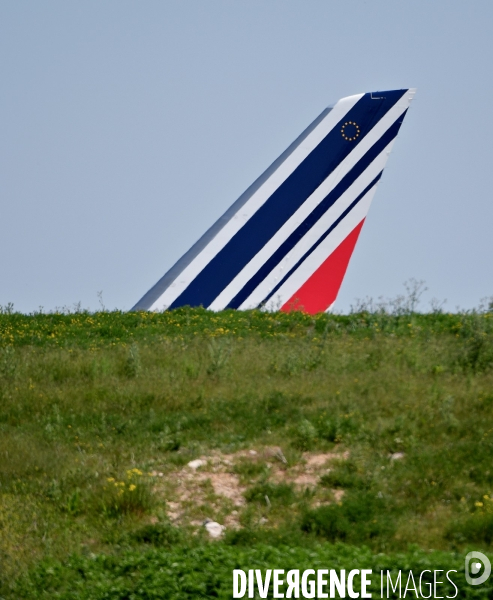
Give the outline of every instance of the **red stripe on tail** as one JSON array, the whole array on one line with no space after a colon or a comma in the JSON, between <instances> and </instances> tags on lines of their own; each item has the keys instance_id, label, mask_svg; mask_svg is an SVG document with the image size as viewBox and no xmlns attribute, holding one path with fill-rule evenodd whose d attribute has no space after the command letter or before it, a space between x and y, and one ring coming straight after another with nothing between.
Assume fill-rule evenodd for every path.
<instances>
[{"instance_id":1,"label":"red stripe on tail","mask_svg":"<svg viewBox=\"0 0 493 600\"><path fill-rule=\"evenodd\" d=\"M348 266L350 259L364 222L364 218L301 287L280 309L285 312L294 310L301 310L310 314L314 314L326 311L335 301Z\"/></svg>"}]
</instances>

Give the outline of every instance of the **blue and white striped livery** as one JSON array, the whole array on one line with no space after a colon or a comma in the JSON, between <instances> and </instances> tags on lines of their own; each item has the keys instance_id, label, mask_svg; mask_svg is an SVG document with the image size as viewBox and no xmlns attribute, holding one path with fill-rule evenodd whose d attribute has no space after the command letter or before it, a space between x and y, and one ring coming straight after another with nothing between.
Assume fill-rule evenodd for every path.
<instances>
[{"instance_id":1,"label":"blue and white striped livery","mask_svg":"<svg viewBox=\"0 0 493 600\"><path fill-rule=\"evenodd\" d=\"M332 107L326 109L204 235L139 301L132 310L165 310L187 305L204 307L217 311L227 308L244 310L260 307L285 310L303 310L312 314L330 309L336 298L356 242L394 142L414 94L414 88L354 95L341 99Z\"/></svg>"}]
</instances>

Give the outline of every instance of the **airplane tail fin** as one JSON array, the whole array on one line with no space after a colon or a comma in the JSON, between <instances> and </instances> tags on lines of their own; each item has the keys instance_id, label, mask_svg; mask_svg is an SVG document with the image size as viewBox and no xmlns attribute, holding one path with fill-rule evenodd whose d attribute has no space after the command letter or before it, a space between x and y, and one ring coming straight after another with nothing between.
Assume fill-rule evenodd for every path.
<instances>
[{"instance_id":1,"label":"airplane tail fin","mask_svg":"<svg viewBox=\"0 0 493 600\"><path fill-rule=\"evenodd\" d=\"M204 307L216 311L229 308L242 310L261 307L272 310L303 310L311 314L329 310L335 301L382 172L408 108L415 93L414 88L354 95L341 99L332 107L326 109L254 183L199 240L137 303L132 310L165 310L187 305Z\"/></svg>"}]
</instances>

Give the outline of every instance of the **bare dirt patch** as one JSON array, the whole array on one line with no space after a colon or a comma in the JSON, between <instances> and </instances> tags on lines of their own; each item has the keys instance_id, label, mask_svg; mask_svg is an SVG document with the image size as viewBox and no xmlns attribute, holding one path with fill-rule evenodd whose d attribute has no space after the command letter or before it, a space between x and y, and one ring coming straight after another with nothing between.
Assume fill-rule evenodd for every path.
<instances>
[{"instance_id":1,"label":"bare dirt patch","mask_svg":"<svg viewBox=\"0 0 493 600\"><path fill-rule=\"evenodd\" d=\"M332 453L305 453L303 457L306 463L306 470L317 470L325 466L329 462L336 460L346 460L349 456L349 452L339 453L334 452Z\"/></svg>"},{"instance_id":2,"label":"bare dirt patch","mask_svg":"<svg viewBox=\"0 0 493 600\"><path fill-rule=\"evenodd\" d=\"M245 500L243 496L244 488L240 486L238 476L230 473L198 473L199 476L211 481L215 494L230 499L235 506L239 507L245 505Z\"/></svg>"},{"instance_id":3,"label":"bare dirt patch","mask_svg":"<svg viewBox=\"0 0 493 600\"><path fill-rule=\"evenodd\" d=\"M171 498L167 502L167 513L171 521L177 523L202 524L197 515L215 519L229 528L239 528L240 514L246 503L244 496L247 486L242 485L239 477L234 471L236 465L252 462L265 464L268 479L274 483L286 483L294 485L298 490L311 489L315 495L312 500L314 506L333 501L340 501L344 492L340 490L319 490L318 485L320 477L329 471L331 462L348 459L349 453L304 453L300 462L290 465L280 447L272 446L256 450L250 449L242 450L232 454L223 454L217 451L194 460L180 470L168 476L159 489Z\"/></svg>"},{"instance_id":4,"label":"bare dirt patch","mask_svg":"<svg viewBox=\"0 0 493 600\"><path fill-rule=\"evenodd\" d=\"M293 478L293 482L295 486L303 488L310 487L316 487L318 480L318 476L310 473L302 473Z\"/></svg>"}]
</instances>

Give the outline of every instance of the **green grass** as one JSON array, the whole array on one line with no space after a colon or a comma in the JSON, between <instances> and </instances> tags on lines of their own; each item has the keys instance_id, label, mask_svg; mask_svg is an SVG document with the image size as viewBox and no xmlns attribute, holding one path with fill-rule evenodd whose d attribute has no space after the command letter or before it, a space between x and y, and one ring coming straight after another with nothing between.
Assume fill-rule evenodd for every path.
<instances>
[{"instance_id":1,"label":"green grass","mask_svg":"<svg viewBox=\"0 0 493 600\"><path fill-rule=\"evenodd\" d=\"M215 556L249 556L261 544L280 549L289 545L297 552L331 552L332 544L343 542L376 556L381 551L394 558L414 544L424 551L434 548L452 557L468 548L490 551L493 538L493 313L415 314L362 313L340 316L227 311L215 314L201 309L181 309L166 313L89 313L21 315L5 309L0 316L0 596L20 598L20 575L25 597L33 597L44 568L55 570L50 585L67 586L64 598L74 597L68 587L78 570L94 565L95 578L112 577L125 564L139 564L141 553L150 552L157 565L171 551L177 556L205 552ZM172 527L167 516L177 498L176 477L191 459L216 454L236 457L229 471L242 485L245 502L237 511L241 530L228 530L225 541L211 545L196 522L208 517L224 521L234 508L231 502L218 498L210 482L202 481L196 495L183 502L183 517ZM307 455L332 452L341 457L308 488L293 485L294 475L303 471ZM263 454L265 448L281 448L280 456ZM255 461L241 454L256 449Z\"/></svg>"},{"instance_id":2,"label":"green grass","mask_svg":"<svg viewBox=\"0 0 493 600\"><path fill-rule=\"evenodd\" d=\"M448 582L443 572L438 573L443 584L437 586L437 596L487 600L491 595L493 588L487 584L474 588L464 583L464 561L462 555L440 551L425 552L413 547L404 553L375 554L366 548L358 548L338 543L334 545L317 545L311 548L281 546L277 547L259 544L246 548L221 544L212 544L197 546L176 546L166 551L155 549L125 551L115 556L102 555L74 556L63 562L43 561L16 585L17 597L28 598L71 600L99 600L133 598L141 600L159 599L182 600L201 598L231 599L232 595L232 573L234 569L282 569L286 572L290 569L320 569L324 568L343 569L372 569L371 585L368 589L374 599L380 597L380 571L390 571L395 582L398 570L404 570L402 589L403 593L409 569L417 580L420 573L426 570L422 582L422 593L427 596L431 595L433 586L433 569L458 571L450 574L457 587L457 592ZM384 597L399 598L399 594L391 592L387 597L384 583Z\"/></svg>"}]
</instances>

